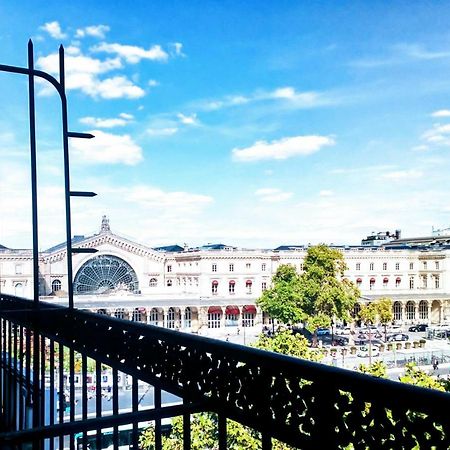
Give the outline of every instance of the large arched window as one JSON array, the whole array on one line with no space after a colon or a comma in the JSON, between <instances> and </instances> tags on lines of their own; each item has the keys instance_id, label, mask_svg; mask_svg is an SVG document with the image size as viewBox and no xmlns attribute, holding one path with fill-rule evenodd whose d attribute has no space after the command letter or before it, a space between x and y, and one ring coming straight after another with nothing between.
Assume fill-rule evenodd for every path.
<instances>
[{"instance_id":1,"label":"large arched window","mask_svg":"<svg viewBox=\"0 0 450 450\"><path fill-rule=\"evenodd\" d=\"M134 292L138 292L138 280L135 272L131 266L123 260L115 256L109 255L101 255L90 259L80 268L75 277L74 284L74 292L77 294L96 294L107 293L121 290L125 290Z\"/></svg>"},{"instance_id":2,"label":"large arched window","mask_svg":"<svg viewBox=\"0 0 450 450\"><path fill-rule=\"evenodd\" d=\"M150 319L149 321L151 325L153 325L158 326L159 322L159 316L158 309L156 308L152 308L150 312Z\"/></svg>"},{"instance_id":3,"label":"large arched window","mask_svg":"<svg viewBox=\"0 0 450 450\"><path fill-rule=\"evenodd\" d=\"M419 319L422 320L428 320L428 305L427 301L422 300L419 304Z\"/></svg>"},{"instance_id":4,"label":"large arched window","mask_svg":"<svg viewBox=\"0 0 450 450\"><path fill-rule=\"evenodd\" d=\"M119 319L125 319L126 317L126 313L124 308L117 308L114 313L114 316Z\"/></svg>"},{"instance_id":5,"label":"large arched window","mask_svg":"<svg viewBox=\"0 0 450 450\"><path fill-rule=\"evenodd\" d=\"M397 321L401 321L402 319L402 307L401 303L397 301L398 302L394 302L393 308L394 320Z\"/></svg>"},{"instance_id":6,"label":"large arched window","mask_svg":"<svg viewBox=\"0 0 450 450\"><path fill-rule=\"evenodd\" d=\"M61 281L58 279L56 279L52 281L52 292L54 292L54 293L61 290Z\"/></svg>"},{"instance_id":7,"label":"large arched window","mask_svg":"<svg viewBox=\"0 0 450 450\"><path fill-rule=\"evenodd\" d=\"M190 328L192 325L192 311L190 307L186 307L184 315L184 327L186 328Z\"/></svg>"},{"instance_id":8,"label":"large arched window","mask_svg":"<svg viewBox=\"0 0 450 450\"><path fill-rule=\"evenodd\" d=\"M414 320L415 318L415 307L414 302L410 301L408 301L406 305L406 319L409 320Z\"/></svg>"},{"instance_id":9,"label":"large arched window","mask_svg":"<svg viewBox=\"0 0 450 450\"><path fill-rule=\"evenodd\" d=\"M22 283L16 283L14 289L15 287L15 295L19 297L22 297L24 292L23 285Z\"/></svg>"}]
</instances>

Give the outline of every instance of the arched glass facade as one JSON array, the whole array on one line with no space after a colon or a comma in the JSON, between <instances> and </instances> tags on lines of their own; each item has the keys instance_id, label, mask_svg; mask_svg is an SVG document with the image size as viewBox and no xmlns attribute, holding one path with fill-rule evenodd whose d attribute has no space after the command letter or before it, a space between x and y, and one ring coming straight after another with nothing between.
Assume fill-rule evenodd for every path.
<instances>
[{"instance_id":1,"label":"arched glass facade","mask_svg":"<svg viewBox=\"0 0 450 450\"><path fill-rule=\"evenodd\" d=\"M109 255L100 255L91 259L84 264L76 274L74 282L74 294L97 294L108 293L117 290L126 290L134 292L138 292L138 280L135 272L129 264L123 260L115 256Z\"/></svg>"}]
</instances>

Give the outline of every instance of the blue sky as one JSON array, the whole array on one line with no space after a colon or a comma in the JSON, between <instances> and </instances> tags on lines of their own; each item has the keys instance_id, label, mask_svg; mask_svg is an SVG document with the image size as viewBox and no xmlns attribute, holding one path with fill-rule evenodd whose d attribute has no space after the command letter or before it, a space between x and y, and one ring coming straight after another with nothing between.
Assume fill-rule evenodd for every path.
<instances>
[{"instance_id":1,"label":"blue sky","mask_svg":"<svg viewBox=\"0 0 450 450\"><path fill-rule=\"evenodd\" d=\"M96 233L103 213L110 217L112 230L153 246L174 243L194 245L217 241L245 247L268 247L290 243L355 243L372 231L401 229L405 236L429 234L432 227L450 226L449 190L450 108L450 6L444 2L257 2L215 1L169 2L73 2L60 11L60 2L47 2L36 9L36 2L3 1L0 6L0 63L26 65L26 41L34 39L36 67L54 73L57 67L56 53L60 42L65 46L70 129L95 133L94 141L71 141L72 188L93 190L100 194L94 199L73 199L73 234ZM1 73L0 170L0 243L12 247L29 247L30 212L27 143L27 102L26 79ZM62 212L62 160L58 100L46 84L38 84L38 133L41 243L42 249L64 239Z\"/></svg>"}]
</instances>

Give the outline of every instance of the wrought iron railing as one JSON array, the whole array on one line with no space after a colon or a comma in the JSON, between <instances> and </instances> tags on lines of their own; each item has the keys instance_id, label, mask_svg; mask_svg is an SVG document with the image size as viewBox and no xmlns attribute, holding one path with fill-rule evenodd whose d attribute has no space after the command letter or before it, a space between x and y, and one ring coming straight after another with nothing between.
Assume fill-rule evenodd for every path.
<instances>
[{"instance_id":1,"label":"wrought iron railing","mask_svg":"<svg viewBox=\"0 0 450 450\"><path fill-rule=\"evenodd\" d=\"M0 376L1 448L85 448L116 448L138 448L139 424L153 422L155 429L155 448L160 450L166 417L183 416L184 449L189 449L191 440L191 414L202 411L215 412L218 418L219 449L227 449L227 419L234 420L260 432L262 449L270 449L273 437L296 448L450 448L450 394L419 388L286 356L156 327L43 303L37 308L33 302L0 294L1 371ZM141 402L145 392L151 392L152 399L146 405ZM130 431L124 438L123 426Z\"/></svg>"}]
</instances>

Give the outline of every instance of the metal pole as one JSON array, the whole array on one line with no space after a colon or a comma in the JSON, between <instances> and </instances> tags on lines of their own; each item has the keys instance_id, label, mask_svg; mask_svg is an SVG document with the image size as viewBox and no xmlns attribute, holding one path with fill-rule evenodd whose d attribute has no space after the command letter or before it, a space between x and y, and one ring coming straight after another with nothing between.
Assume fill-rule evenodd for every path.
<instances>
[{"instance_id":1,"label":"metal pole","mask_svg":"<svg viewBox=\"0 0 450 450\"><path fill-rule=\"evenodd\" d=\"M33 42L32 44L31 38L28 43L28 63L29 73L28 77L29 85L29 116L30 138L31 179L32 203L32 224L33 246L33 298L35 307L39 307L39 258L38 235L38 217L37 194L37 169L36 146L35 112L35 102L34 79Z\"/></svg>"},{"instance_id":2,"label":"metal pole","mask_svg":"<svg viewBox=\"0 0 450 450\"><path fill-rule=\"evenodd\" d=\"M69 308L74 308L73 295L73 269L72 265L71 220L70 181L69 163L68 128L67 103L65 92L65 79L64 56L64 49L62 44L59 49L59 70L61 90L62 114L63 149L64 161L65 200L66 237L68 284L68 294Z\"/></svg>"}]
</instances>

